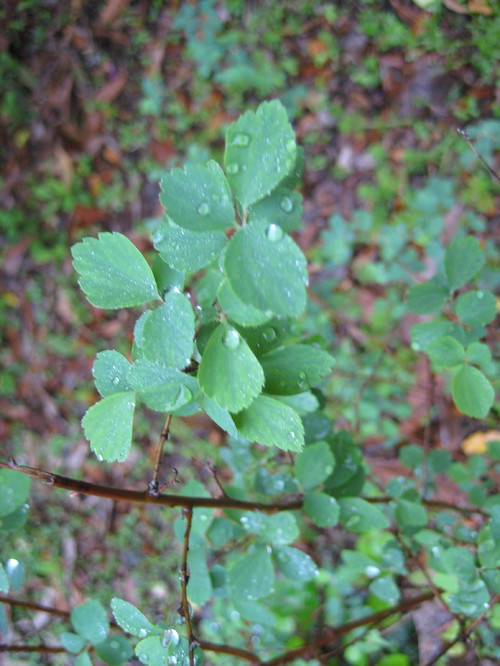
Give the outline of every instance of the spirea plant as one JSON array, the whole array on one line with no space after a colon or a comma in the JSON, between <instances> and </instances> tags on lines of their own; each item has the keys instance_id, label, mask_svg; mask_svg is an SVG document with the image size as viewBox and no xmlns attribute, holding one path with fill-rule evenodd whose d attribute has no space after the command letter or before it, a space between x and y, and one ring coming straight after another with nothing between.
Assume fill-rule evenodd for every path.
<instances>
[{"instance_id":1,"label":"spirea plant","mask_svg":"<svg viewBox=\"0 0 500 666\"><path fill-rule=\"evenodd\" d=\"M304 158L282 104L274 100L244 114L227 128L223 166L212 160L167 172L160 183L165 219L151 237L157 254L152 266L129 239L120 233L103 233L75 244L72 251L80 286L93 306L111 309L141 307L129 356L112 349L98 353L92 370L100 399L86 412L81 425L99 462L125 461L133 445L134 411L142 406L166 415L154 466L143 490L102 486L9 462L0 469L2 530L23 526L30 478L75 492L181 510L173 525L179 544L178 611L161 619L115 595L108 610L96 599L87 600L65 615L66 628L53 652L63 652L77 665L137 663L152 665L337 664L337 654L352 665L408 666L419 661L412 642L405 639L413 629L407 614L429 600L442 605L450 620L434 663L440 663L474 636L485 656L500 656L494 639L500 616L493 602L500 596L500 498L493 483L500 459L499 442L462 465L445 452L408 443L399 454L407 473L382 486L372 474L351 432L336 429L327 415L327 378L334 368L334 356L321 339L300 337L300 318L307 304L308 269L304 254L290 235L300 224L303 199L297 190ZM451 306L437 320L415 326L412 345L428 354L436 369L451 368L456 406L472 416L484 416L492 406L492 386L480 369L489 359L483 328L495 316L491 294L476 291L456 292L483 267L482 253L475 238L458 240L446 250L443 276L410 290L408 307L416 313L439 312L450 298ZM180 492L165 492L158 479L163 449L172 421L203 412L228 435L218 457L224 476L211 469L219 491L216 498L186 470L179 470ZM20 578L19 567L10 559L0 569L0 590L6 594ZM442 478L455 483L459 499L452 505L434 498ZM12 597L0 597L5 603L16 605Z\"/></svg>"}]
</instances>

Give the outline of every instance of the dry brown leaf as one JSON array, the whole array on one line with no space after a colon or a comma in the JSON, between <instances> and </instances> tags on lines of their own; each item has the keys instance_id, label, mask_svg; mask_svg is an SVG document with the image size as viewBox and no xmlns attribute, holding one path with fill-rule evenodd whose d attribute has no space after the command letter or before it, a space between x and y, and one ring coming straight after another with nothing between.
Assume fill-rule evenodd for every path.
<instances>
[{"instance_id":1,"label":"dry brown leaf","mask_svg":"<svg viewBox=\"0 0 500 666\"><path fill-rule=\"evenodd\" d=\"M463 440L461 447L464 453L469 456L476 454L484 454L487 450L487 443L493 441L500 440L500 431L491 430L489 431L479 431L470 435Z\"/></svg>"},{"instance_id":2,"label":"dry brown leaf","mask_svg":"<svg viewBox=\"0 0 500 666\"><path fill-rule=\"evenodd\" d=\"M468 9L470 13L476 13L486 15L490 15L493 13L493 9L487 0L468 0Z\"/></svg>"}]
</instances>

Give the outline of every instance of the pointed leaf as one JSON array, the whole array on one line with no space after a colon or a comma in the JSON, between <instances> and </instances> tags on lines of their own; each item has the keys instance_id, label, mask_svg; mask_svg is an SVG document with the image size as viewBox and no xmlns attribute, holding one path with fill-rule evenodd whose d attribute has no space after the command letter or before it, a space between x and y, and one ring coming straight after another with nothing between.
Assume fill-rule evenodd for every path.
<instances>
[{"instance_id":1,"label":"pointed leaf","mask_svg":"<svg viewBox=\"0 0 500 666\"><path fill-rule=\"evenodd\" d=\"M457 408L462 412L467 415L474 418L484 418L488 413L493 404L494 398L494 389L483 373L477 369L473 367L465 365L458 371L453 380L452 393L453 399Z\"/></svg>"},{"instance_id":2,"label":"pointed leaf","mask_svg":"<svg viewBox=\"0 0 500 666\"><path fill-rule=\"evenodd\" d=\"M427 353L433 362L438 366L448 368L458 365L464 362L465 356L465 351L463 346L454 338L448 335L437 338L428 346Z\"/></svg>"},{"instance_id":3,"label":"pointed leaf","mask_svg":"<svg viewBox=\"0 0 500 666\"><path fill-rule=\"evenodd\" d=\"M86 438L90 441L91 448L99 459L111 462L117 460L121 462L125 460L129 453L131 444L133 417L135 405L135 394L131 392L122 392L104 398L92 406L83 417L82 422Z\"/></svg>"},{"instance_id":4,"label":"pointed leaf","mask_svg":"<svg viewBox=\"0 0 500 666\"><path fill-rule=\"evenodd\" d=\"M73 608L70 615L72 624L76 632L94 645L101 643L106 638L109 631L109 622L104 607L97 601L91 600Z\"/></svg>"},{"instance_id":5,"label":"pointed leaf","mask_svg":"<svg viewBox=\"0 0 500 666\"><path fill-rule=\"evenodd\" d=\"M321 483L333 473L335 464L335 460L328 442L320 441L309 445L295 458L295 474L297 479L304 489L308 489L313 488Z\"/></svg>"},{"instance_id":6,"label":"pointed leaf","mask_svg":"<svg viewBox=\"0 0 500 666\"><path fill-rule=\"evenodd\" d=\"M237 412L249 405L260 392L264 382L264 375L260 365L244 339L235 329L228 329L220 324L213 332L206 345L198 372L198 380L201 388L205 394L214 399L218 405L232 412Z\"/></svg>"},{"instance_id":7,"label":"pointed leaf","mask_svg":"<svg viewBox=\"0 0 500 666\"><path fill-rule=\"evenodd\" d=\"M473 326L480 326L485 325L493 321L497 314L497 302L494 294L488 291L470 291L459 296L456 303L456 313L461 321L465 324Z\"/></svg>"},{"instance_id":8,"label":"pointed leaf","mask_svg":"<svg viewBox=\"0 0 500 666\"><path fill-rule=\"evenodd\" d=\"M445 268L445 272L450 292L462 286L477 274L481 269L485 262L485 258L478 241L475 237L466 237L455 241L446 249L444 262Z\"/></svg>"},{"instance_id":9,"label":"pointed leaf","mask_svg":"<svg viewBox=\"0 0 500 666\"><path fill-rule=\"evenodd\" d=\"M225 169L231 188L244 209L262 198L277 186L294 167L297 151L294 132L288 120L286 111L278 100L261 103L256 112L248 111L228 127L226 134L226 146L224 160Z\"/></svg>"},{"instance_id":10,"label":"pointed leaf","mask_svg":"<svg viewBox=\"0 0 500 666\"><path fill-rule=\"evenodd\" d=\"M72 247L73 266L80 275L79 283L91 304L97 307L115 309L139 305L159 297L156 282L149 266L142 254L126 236L117 232L103 232L98 235L98 239L87 237Z\"/></svg>"},{"instance_id":11,"label":"pointed leaf","mask_svg":"<svg viewBox=\"0 0 500 666\"><path fill-rule=\"evenodd\" d=\"M361 498L350 497L339 499L340 511L340 519L343 525L351 532L358 533L373 529L385 529L391 524L386 515L376 506Z\"/></svg>"},{"instance_id":12,"label":"pointed leaf","mask_svg":"<svg viewBox=\"0 0 500 666\"><path fill-rule=\"evenodd\" d=\"M371 583L369 587L370 590L373 594L387 603L394 605L399 601L401 594L399 589L392 575L386 575L378 578Z\"/></svg>"},{"instance_id":13,"label":"pointed leaf","mask_svg":"<svg viewBox=\"0 0 500 666\"><path fill-rule=\"evenodd\" d=\"M131 386L128 381L127 376L131 368L129 361L120 353L114 350L107 350L98 353L92 369L96 387L102 397L117 393L131 390Z\"/></svg>"},{"instance_id":14,"label":"pointed leaf","mask_svg":"<svg viewBox=\"0 0 500 666\"><path fill-rule=\"evenodd\" d=\"M231 320L243 326L258 326L264 323L270 319L272 315L267 314L251 305L240 300L236 295L234 291L228 282L224 281L221 285L217 295L217 299L222 310Z\"/></svg>"},{"instance_id":15,"label":"pointed leaf","mask_svg":"<svg viewBox=\"0 0 500 666\"><path fill-rule=\"evenodd\" d=\"M412 287L409 292L407 298L407 303L409 311L419 314L427 314L439 312L449 295L447 290L442 286L435 282L429 281Z\"/></svg>"},{"instance_id":16,"label":"pointed leaf","mask_svg":"<svg viewBox=\"0 0 500 666\"><path fill-rule=\"evenodd\" d=\"M286 546L273 547L273 553L277 568L287 577L293 580L304 581L310 581L315 579L319 575L318 567L309 555L298 549Z\"/></svg>"},{"instance_id":17,"label":"pointed leaf","mask_svg":"<svg viewBox=\"0 0 500 666\"><path fill-rule=\"evenodd\" d=\"M161 190L160 200L171 220L179 226L194 232L210 232L223 231L235 222L235 215L229 185L220 166L215 161L211 160L206 165L198 164L188 164L182 169L173 169L164 176L160 182Z\"/></svg>"},{"instance_id":18,"label":"pointed leaf","mask_svg":"<svg viewBox=\"0 0 500 666\"><path fill-rule=\"evenodd\" d=\"M201 405L211 419L222 429L232 436L237 436L237 431L232 418L228 411L226 409L222 408L211 398L205 395L202 395L200 401Z\"/></svg>"},{"instance_id":19,"label":"pointed leaf","mask_svg":"<svg viewBox=\"0 0 500 666\"><path fill-rule=\"evenodd\" d=\"M259 359L265 374L265 388L266 392L279 395L288 395L300 393L317 384L321 378L328 374L334 362L333 357L325 351L305 344L283 346L273 350L262 356Z\"/></svg>"},{"instance_id":20,"label":"pointed leaf","mask_svg":"<svg viewBox=\"0 0 500 666\"><path fill-rule=\"evenodd\" d=\"M336 499L325 493L308 491L304 494L304 510L307 516L319 527L330 527L338 523L340 510Z\"/></svg>"},{"instance_id":21,"label":"pointed leaf","mask_svg":"<svg viewBox=\"0 0 500 666\"><path fill-rule=\"evenodd\" d=\"M279 185L270 195L265 197L250 207L248 216L249 222L260 222L268 225L272 223L277 224L284 231L289 232L295 230L300 224L303 212L302 197L299 193Z\"/></svg>"},{"instance_id":22,"label":"pointed leaf","mask_svg":"<svg viewBox=\"0 0 500 666\"><path fill-rule=\"evenodd\" d=\"M193 381L196 385L195 380L174 368L162 367L148 361L139 360L130 368L127 379L133 390L137 391L141 400L151 409L159 411L171 412L190 402L193 397L188 385Z\"/></svg>"},{"instance_id":23,"label":"pointed leaf","mask_svg":"<svg viewBox=\"0 0 500 666\"><path fill-rule=\"evenodd\" d=\"M289 236L283 233L277 225L271 224L266 229L265 225L248 224L237 232L229 243L224 260L224 268L230 284L235 293L244 303L248 303L265 312L269 311L279 316L298 316L304 309L306 301L306 286L308 279L305 257L300 249Z\"/></svg>"},{"instance_id":24,"label":"pointed leaf","mask_svg":"<svg viewBox=\"0 0 500 666\"><path fill-rule=\"evenodd\" d=\"M26 475L14 470L3 468L0 471L0 517L7 516L22 507L28 497L31 485L31 479Z\"/></svg>"},{"instance_id":25,"label":"pointed leaf","mask_svg":"<svg viewBox=\"0 0 500 666\"><path fill-rule=\"evenodd\" d=\"M171 266L179 271L188 272L195 272L208 265L216 259L228 242L224 232L194 232L183 228L175 224L170 219L165 224L161 225L152 236L152 240L155 247L160 253L161 257Z\"/></svg>"},{"instance_id":26,"label":"pointed leaf","mask_svg":"<svg viewBox=\"0 0 500 666\"><path fill-rule=\"evenodd\" d=\"M133 635L143 638L147 635L153 633L161 633L161 629L152 624L140 610L130 603L124 600L115 597L111 601L111 608L116 621L124 631Z\"/></svg>"},{"instance_id":27,"label":"pointed leaf","mask_svg":"<svg viewBox=\"0 0 500 666\"><path fill-rule=\"evenodd\" d=\"M286 450L301 451L304 444L304 431L301 419L294 410L275 399L268 396L261 395L254 400L250 406L237 414L233 415L234 422L240 434L248 440L257 442L266 446L274 446Z\"/></svg>"},{"instance_id":28,"label":"pointed leaf","mask_svg":"<svg viewBox=\"0 0 500 666\"><path fill-rule=\"evenodd\" d=\"M274 577L274 571L270 554L266 545L260 544L254 550L242 556L232 564L228 572L228 581L232 594L236 598L241 598L249 600L265 597L273 591Z\"/></svg>"}]
</instances>

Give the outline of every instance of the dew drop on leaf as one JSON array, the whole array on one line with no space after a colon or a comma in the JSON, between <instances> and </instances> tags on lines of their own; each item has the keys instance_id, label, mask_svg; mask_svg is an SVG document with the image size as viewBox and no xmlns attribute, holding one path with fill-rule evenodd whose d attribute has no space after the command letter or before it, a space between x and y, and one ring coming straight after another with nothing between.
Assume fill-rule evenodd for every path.
<instances>
[{"instance_id":1,"label":"dew drop on leaf","mask_svg":"<svg viewBox=\"0 0 500 666\"><path fill-rule=\"evenodd\" d=\"M143 638L147 636L147 630L143 628L141 628L138 633L138 636L141 638Z\"/></svg>"},{"instance_id":2,"label":"dew drop on leaf","mask_svg":"<svg viewBox=\"0 0 500 666\"><path fill-rule=\"evenodd\" d=\"M229 329L225 335L223 339L223 343L228 349L235 350L239 346L240 342L240 334L234 329Z\"/></svg>"},{"instance_id":3,"label":"dew drop on leaf","mask_svg":"<svg viewBox=\"0 0 500 666\"><path fill-rule=\"evenodd\" d=\"M197 207L197 212L200 216L204 217L208 215L210 211L209 205L205 202L203 202Z\"/></svg>"},{"instance_id":4,"label":"dew drop on leaf","mask_svg":"<svg viewBox=\"0 0 500 666\"><path fill-rule=\"evenodd\" d=\"M273 341L276 337L276 331L272 328L267 328L263 330L262 334L265 341L269 342Z\"/></svg>"},{"instance_id":5,"label":"dew drop on leaf","mask_svg":"<svg viewBox=\"0 0 500 666\"><path fill-rule=\"evenodd\" d=\"M285 196L286 197L283 197L280 203L280 207L284 212L288 213L292 212L293 208L293 203L291 199L289 197Z\"/></svg>"},{"instance_id":6,"label":"dew drop on leaf","mask_svg":"<svg viewBox=\"0 0 500 666\"><path fill-rule=\"evenodd\" d=\"M112 380L112 384L116 386L117 384L118 386L119 380L120 382L119 377L114 377Z\"/></svg>"},{"instance_id":7,"label":"dew drop on leaf","mask_svg":"<svg viewBox=\"0 0 500 666\"><path fill-rule=\"evenodd\" d=\"M230 163L229 165L228 163L226 170L228 174L233 175L237 174L239 170L239 165L235 163Z\"/></svg>"},{"instance_id":8,"label":"dew drop on leaf","mask_svg":"<svg viewBox=\"0 0 500 666\"><path fill-rule=\"evenodd\" d=\"M236 146L245 147L249 145L251 140L251 136L245 133L238 133L240 134L236 134L232 142L232 145Z\"/></svg>"},{"instance_id":9,"label":"dew drop on leaf","mask_svg":"<svg viewBox=\"0 0 500 666\"><path fill-rule=\"evenodd\" d=\"M283 232L282 228L278 225L273 223L269 225L266 232L267 238L271 241L275 242L280 240L283 236Z\"/></svg>"},{"instance_id":10,"label":"dew drop on leaf","mask_svg":"<svg viewBox=\"0 0 500 666\"><path fill-rule=\"evenodd\" d=\"M477 297L478 299L482 299L484 297L484 293L482 291L478 291L477 293Z\"/></svg>"},{"instance_id":11,"label":"dew drop on leaf","mask_svg":"<svg viewBox=\"0 0 500 666\"><path fill-rule=\"evenodd\" d=\"M296 144L294 139L289 139L286 144L286 150L287 148L288 152L292 153L294 152L296 148Z\"/></svg>"}]
</instances>

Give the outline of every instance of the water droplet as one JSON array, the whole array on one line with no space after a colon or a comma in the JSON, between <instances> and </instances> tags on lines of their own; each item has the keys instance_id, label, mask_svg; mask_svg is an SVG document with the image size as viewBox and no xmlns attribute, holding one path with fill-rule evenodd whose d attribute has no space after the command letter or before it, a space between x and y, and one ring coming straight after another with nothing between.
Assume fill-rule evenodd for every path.
<instances>
[{"instance_id":1,"label":"water droplet","mask_svg":"<svg viewBox=\"0 0 500 666\"><path fill-rule=\"evenodd\" d=\"M141 638L143 638L147 636L147 630L145 628L141 628L138 632L138 636Z\"/></svg>"},{"instance_id":2,"label":"water droplet","mask_svg":"<svg viewBox=\"0 0 500 666\"><path fill-rule=\"evenodd\" d=\"M208 215L210 211L209 205L205 202L203 202L197 207L197 212L199 215L204 217Z\"/></svg>"},{"instance_id":3,"label":"water droplet","mask_svg":"<svg viewBox=\"0 0 500 666\"><path fill-rule=\"evenodd\" d=\"M267 237L270 241L275 242L280 240L283 236L283 231L279 225L273 223L268 226L266 233Z\"/></svg>"},{"instance_id":4,"label":"water droplet","mask_svg":"<svg viewBox=\"0 0 500 666\"><path fill-rule=\"evenodd\" d=\"M230 350L235 350L239 345L241 340L240 335L235 329L229 329L224 336L223 340L223 344Z\"/></svg>"},{"instance_id":5,"label":"water droplet","mask_svg":"<svg viewBox=\"0 0 500 666\"><path fill-rule=\"evenodd\" d=\"M420 349L421 348L419 343L417 343L415 342L411 344L412 349L416 351L419 351Z\"/></svg>"},{"instance_id":6,"label":"water droplet","mask_svg":"<svg viewBox=\"0 0 500 666\"><path fill-rule=\"evenodd\" d=\"M143 663L147 664L149 661L149 655L148 655L144 653L141 653L137 655L139 660Z\"/></svg>"},{"instance_id":7,"label":"water droplet","mask_svg":"<svg viewBox=\"0 0 500 666\"><path fill-rule=\"evenodd\" d=\"M114 377L112 380L112 384L116 386L117 385L118 385L120 380L119 377Z\"/></svg>"},{"instance_id":8,"label":"water droplet","mask_svg":"<svg viewBox=\"0 0 500 666\"><path fill-rule=\"evenodd\" d=\"M276 331L272 328L267 328L263 330L262 335L265 341L269 342L273 341L276 337Z\"/></svg>"},{"instance_id":9,"label":"water droplet","mask_svg":"<svg viewBox=\"0 0 500 666\"><path fill-rule=\"evenodd\" d=\"M96 456L98 460L98 461L102 462L104 459L102 455L98 454L96 454Z\"/></svg>"},{"instance_id":10,"label":"water droplet","mask_svg":"<svg viewBox=\"0 0 500 666\"><path fill-rule=\"evenodd\" d=\"M477 293L477 297L478 299L482 299L484 297L484 293L482 291L478 291Z\"/></svg>"},{"instance_id":11,"label":"water droplet","mask_svg":"<svg viewBox=\"0 0 500 666\"><path fill-rule=\"evenodd\" d=\"M300 380L305 380L307 376L305 372L304 371L300 371L298 376Z\"/></svg>"},{"instance_id":12,"label":"water droplet","mask_svg":"<svg viewBox=\"0 0 500 666\"><path fill-rule=\"evenodd\" d=\"M296 433L292 431L291 433L290 431L290 437L293 439L297 438L296 437Z\"/></svg>"},{"instance_id":13,"label":"water droplet","mask_svg":"<svg viewBox=\"0 0 500 666\"><path fill-rule=\"evenodd\" d=\"M230 175L234 175L238 173L239 169L239 165L235 163L229 163L226 168L226 172Z\"/></svg>"},{"instance_id":14,"label":"water droplet","mask_svg":"<svg viewBox=\"0 0 500 666\"><path fill-rule=\"evenodd\" d=\"M245 133L237 133L232 141L232 145L242 147L247 147L250 143L251 139L250 135L249 135Z\"/></svg>"},{"instance_id":15,"label":"water droplet","mask_svg":"<svg viewBox=\"0 0 500 666\"><path fill-rule=\"evenodd\" d=\"M374 578L380 574L380 569L377 567L372 565L368 565L365 569L365 574L370 578Z\"/></svg>"},{"instance_id":16,"label":"water droplet","mask_svg":"<svg viewBox=\"0 0 500 666\"><path fill-rule=\"evenodd\" d=\"M280 203L280 207L284 212L288 213L292 212L293 208L293 203L291 199L289 197L285 196L286 197L283 197Z\"/></svg>"},{"instance_id":17,"label":"water droplet","mask_svg":"<svg viewBox=\"0 0 500 666\"><path fill-rule=\"evenodd\" d=\"M287 151L291 153L295 152L296 148L296 143L294 139L289 139L286 143L286 147Z\"/></svg>"}]
</instances>

